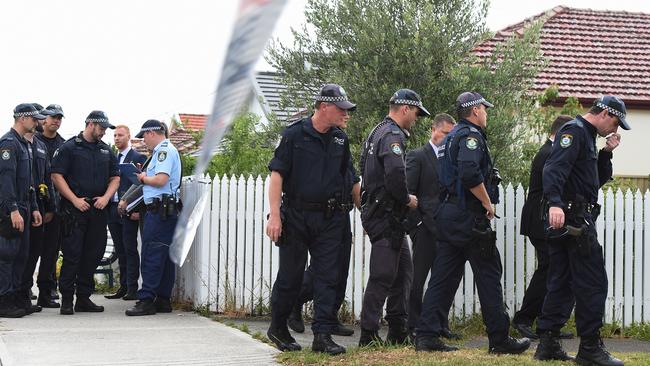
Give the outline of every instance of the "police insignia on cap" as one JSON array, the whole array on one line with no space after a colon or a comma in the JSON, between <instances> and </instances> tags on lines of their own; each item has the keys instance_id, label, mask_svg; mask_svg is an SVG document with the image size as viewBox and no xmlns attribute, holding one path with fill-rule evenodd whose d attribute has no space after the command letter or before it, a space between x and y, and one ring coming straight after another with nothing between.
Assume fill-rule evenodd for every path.
<instances>
[{"instance_id":1,"label":"police insignia on cap","mask_svg":"<svg viewBox=\"0 0 650 366\"><path fill-rule=\"evenodd\" d=\"M392 143L391 146L391 150L394 154L399 155L403 154L402 153L402 150L399 143Z\"/></svg>"},{"instance_id":2,"label":"police insignia on cap","mask_svg":"<svg viewBox=\"0 0 650 366\"><path fill-rule=\"evenodd\" d=\"M1 156L3 160L9 160L11 156L9 150L2 150Z\"/></svg>"},{"instance_id":3,"label":"police insignia on cap","mask_svg":"<svg viewBox=\"0 0 650 366\"><path fill-rule=\"evenodd\" d=\"M161 162L165 160L167 156L167 152L166 151L162 151L158 153L157 161Z\"/></svg>"},{"instance_id":4,"label":"police insignia on cap","mask_svg":"<svg viewBox=\"0 0 650 366\"><path fill-rule=\"evenodd\" d=\"M563 134L560 139L560 145L562 148L566 148L572 145L573 136L570 134Z\"/></svg>"},{"instance_id":5,"label":"police insignia on cap","mask_svg":"<svg viewBox=\"0 0 650 366\"><path fill-rule=\"evenodd\" d=\"M468 137L466 140L466 147L471 150L475 150L478 146L478 142L476 138L472 137Z\"/></svg>"}]
</instances>

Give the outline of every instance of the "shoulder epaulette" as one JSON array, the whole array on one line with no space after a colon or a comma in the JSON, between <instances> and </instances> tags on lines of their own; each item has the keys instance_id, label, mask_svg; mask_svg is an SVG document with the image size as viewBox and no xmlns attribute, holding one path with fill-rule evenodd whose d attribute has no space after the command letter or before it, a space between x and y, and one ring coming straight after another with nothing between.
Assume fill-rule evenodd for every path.
<instances>
[{"instance_id":1,"label":"shoulder epaulette","mask_svg":"<svg viewBox=\"0 0 650 366\"><path fill-rule=\"evenodd\" d=\"M401 135L402 133L402 131L400 127L394 124L391 124L390 126L390 130L392 134Z\"/></svg>"}]
</instances>

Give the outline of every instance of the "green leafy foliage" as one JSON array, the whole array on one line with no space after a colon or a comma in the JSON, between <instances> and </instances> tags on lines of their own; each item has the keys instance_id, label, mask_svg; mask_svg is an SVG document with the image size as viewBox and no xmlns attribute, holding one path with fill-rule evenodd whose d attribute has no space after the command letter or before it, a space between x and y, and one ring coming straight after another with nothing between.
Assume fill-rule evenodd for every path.
<instances>
[{"instance_id":1,"label":"green leafy foliage","mask_svg":"<svg viewBox=\"0 0 650 366\"><path fill-rule=\"evenodd\" d=\"M283 74L283 81L288 88L283 100L285 106L308 106L313 103L305 90L316 90L322 83L331 82L341 84L358 107L351 120L347 131L355 159L359 159L359 147L369 132L387 113L389 97L399 88L409 88L415 90L422 96L424 104L432 113L445 112L455 115L454 103L458 94L467 90L477 91L497 106L489 112L487 132L496 166L500 168L506 181L518 181L527 174L527 167L521 168L533 155L524 148L530 140L532 131L526 118L536 108L535 97L528 93L532 78L543 65L539 50L539 25L531 24L524 33L498 46L494 54L481 60L470 52L476 44L490 36L484 22L488 1L467 0L309 0L305 12L307 24L293 31L295 39L292 46L274 42L268 51L267 61ZM409 145L413 149L430 139L430 121L422 120L414 128Z\"/></svg>"}]
</instances>

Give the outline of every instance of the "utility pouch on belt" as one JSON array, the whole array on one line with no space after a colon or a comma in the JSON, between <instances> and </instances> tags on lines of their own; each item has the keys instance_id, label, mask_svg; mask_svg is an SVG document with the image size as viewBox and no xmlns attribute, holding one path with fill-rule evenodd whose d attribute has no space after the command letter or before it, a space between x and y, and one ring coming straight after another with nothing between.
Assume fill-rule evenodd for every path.
<instances>
[{"instance_id":1,"label":"utility pouch on belt","mask_svg":"<svg viewBox=\"0 0 650 366\"><path fill-rule=\"evenodd\" d=\"M476 221L474 226L472 229L472 234L476 240L481 257L486 259L491 258L496 254L496 232L492 230L489 221L481 219Z\"/></svg>"},{"instance_id":2,"label":"utility pouch on belt","mask_svg":"<svg viewBox=\"0 0 650 366\"><path fill-rule=\"evenodd\" d=\"M588 224L584 224L579 227L575 227L568 225L566 226L568 235L574 237L575 239L577 250L580 255L584 257L589 257L591 254L591 249L593 241L592 234L590 230L588 230Z\"/></svg>"},{"instance_id":3,"label":"utility pouch on belt","mask_svg":"<svg viewBox=\"0 0 650 366\"><path fill-rule=\"evenodd\" d=\"M8 240L16 238L20 236L20 231L16 230L13 226L10 215L0 215L0 236Z\"/></svg>"}]
</instances>

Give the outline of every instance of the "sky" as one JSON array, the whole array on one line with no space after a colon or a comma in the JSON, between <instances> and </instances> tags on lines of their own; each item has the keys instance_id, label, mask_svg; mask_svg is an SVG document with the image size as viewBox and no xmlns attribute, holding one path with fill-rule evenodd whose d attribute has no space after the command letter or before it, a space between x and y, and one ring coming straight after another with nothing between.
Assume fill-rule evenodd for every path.
<instances>
[{"instance_id":1,"label":"sky","mask_svg":"<svg viewBox=\"0 0 650 366\"><path fill-rule=\"evenodd\" d=\"M134 136L144 120L152 118L167 120L175 113L210 113L219 74L235 15L237 1L230 0L108 0L8 0L0 2L0 44L4 55L0 64L0 131L7 131L12 123L12 109L21 102L37 102L45 106L51 103L61 104L66 115L61 128L62 136L68 137L82 130L85 117L94 109L104 110L112 123L129 125ZM489 29L498 30L561 4L570 7L629 11L650 13L650 0L611 1L605 0L540 0L532 1L492 0L486 20ZM299 27L304 21L303 11L307 0L288 0L288 4L271 37L286 43L292 41L290 29ZM270 66L261 59L256 68L260 70L270 70ZM112 136L109 130L103 141L112 143Z\"/></svg>"}]
</instances>

